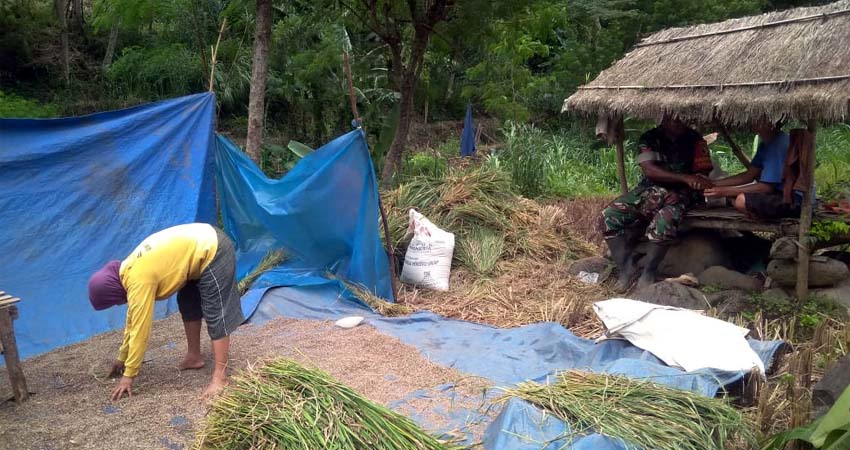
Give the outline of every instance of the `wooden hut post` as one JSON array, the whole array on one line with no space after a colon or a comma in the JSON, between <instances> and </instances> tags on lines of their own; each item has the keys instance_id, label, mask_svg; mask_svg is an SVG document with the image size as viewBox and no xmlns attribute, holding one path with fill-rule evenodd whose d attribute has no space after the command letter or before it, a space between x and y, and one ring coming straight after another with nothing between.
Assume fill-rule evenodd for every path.
<instances>
[{"instance_id":1,"label":"wooden hut post","mask_svg":"<svg viewBox=\"0 0 850 450\"><path fill-rule=\"evenodd\" d=\"M616 120L616 124L614 128L616 131L615 135L616 135L617 165L620 188L621 194L626 194L628 191L628 184L625 171L624 152L624 130L623 117L619 116L613 120Z\"/></svg>"},{"instance_id":2,"label":"wooden hut post","mask_svg":"<svg viewBox=\"0 0 850 450\"><path fill-rule=\"evenodd\" d=\"M812 222L814 195L814 173L816 146L816 131L817 126L815 121L811 120L808 123L808 129L812 136L812 150L808 153L807 170L807 184L801 206L801 210L799 230L799 243L796 290L796 294L798 301L803 301L808 295L809 273L809 267L811 251L811 240L809 236Z\"/></svg>"}]
</instances>

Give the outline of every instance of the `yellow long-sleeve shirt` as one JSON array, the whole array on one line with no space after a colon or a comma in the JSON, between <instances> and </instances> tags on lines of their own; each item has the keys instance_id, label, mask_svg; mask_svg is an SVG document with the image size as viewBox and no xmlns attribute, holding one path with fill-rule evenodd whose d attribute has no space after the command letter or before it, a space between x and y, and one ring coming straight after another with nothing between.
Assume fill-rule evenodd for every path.
<instances>
[{"instance_id":1,"label":"yellow long-sleeve shirt","mask_svg":"<svg viewBox=\"0 0 850 450\"><path fill-rule=\"evenodd\" d=\"M119 273L122 284L127 292L127 301L128 309L123 343L119 352L119 359L125 363L124 376L133 377L138 374L152 326L155 300L163 300L173 295L190 280L197 280L215 256L218 243L215 229L207 224L195 223L175 226L151 235L140 243L127 258L122 261Z\"/></svg>"}]
</instances>

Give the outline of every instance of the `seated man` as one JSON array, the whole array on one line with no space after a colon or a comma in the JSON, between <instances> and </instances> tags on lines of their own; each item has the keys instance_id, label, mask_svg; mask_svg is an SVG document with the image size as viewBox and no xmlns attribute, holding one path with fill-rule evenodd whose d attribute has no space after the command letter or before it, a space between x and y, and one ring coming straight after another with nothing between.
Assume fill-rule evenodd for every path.
<instances>
[{"instance_id":1,"label":"seated man","mask_svg":"<svg viewBox=\"0 0 850 450\"><path fill-rule=\"evenodd\" d=\"M644 133L639 140L636 159L644 175L638 186L615 200L603 211L600 226L619 272L617 288L623 291L629 287L633 268L633 248L626 229L638 224L649 225L644 232L651 243L646 265L639 281L639 287L654 283L657 269L675 235L685 210L704 199L699 191L712 186L711 181L696 174L706 175L713 169L707 145L702 136L676 118L665 116L660 126Z\"/></svg>"},{"instance_id":2,"label":"seated man","mask_svg":"<svg viewBox=\"0 0 850 450\"><path fill-rule=\"evenodd\" d=\"M705 190L705 197L728 197L734 199L734 205L737 210L764 219L799 216L802 193L797 192L791 204L783 203L783 172L786 155L789 147L789 135L781 130L781 124L762 119L752 125L761 141L749 169L743 173L714 181L715 187Z\"/></svg>"}]
</instances>

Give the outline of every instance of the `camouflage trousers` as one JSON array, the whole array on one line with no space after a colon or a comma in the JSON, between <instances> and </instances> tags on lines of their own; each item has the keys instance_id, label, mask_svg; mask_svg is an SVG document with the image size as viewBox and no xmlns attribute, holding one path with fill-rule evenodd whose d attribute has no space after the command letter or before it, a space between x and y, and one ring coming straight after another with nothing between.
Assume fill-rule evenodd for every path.
<instances>
[{"instance_id":1,"label":"camouflage trousers","mask_svg":"<svg viewBox=\"0 0 850 450\"><path fill-rule=\"evenodd\" d=\"M651 242L666 242L675 239L678 227L685 212L693 203L690 194L657 186L639 186L616 199L603 210L600 227L606 239L624 234L627 228L648 223L645 235Z\"/></svg>"}]
</instances>

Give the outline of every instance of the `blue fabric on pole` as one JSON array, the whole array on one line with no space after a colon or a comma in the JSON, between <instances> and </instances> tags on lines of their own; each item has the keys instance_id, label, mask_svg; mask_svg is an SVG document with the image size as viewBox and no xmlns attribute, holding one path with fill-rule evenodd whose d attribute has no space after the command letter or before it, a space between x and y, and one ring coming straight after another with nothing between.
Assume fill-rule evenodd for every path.
<instances>
[{"instance_id":1,"label":"blue fabric on pole","mask_svg":"<svg viewBox=\"0 0 850 450\"><path fill-rule=\"evenodd\" d=\"M238 261L237 275L241 277L250 272L270 249L282 248L290 258L277 269L265 273L255 283L256 287L312 285L328 282L323 278L328 273L362 286L388 300L393 300L388 258L379 235L378 187L363 131L357 129L341 136L304 157L281 179L269 179L243 152L225 137L218 135L216 148L218 192L225 230L236 242ZM261 298L262 294L252 293L243 298L243 311L248 318Z\"/></svg>"},{"instance_id":2,"label":"blue fabric on pole","mask_svg":"<svg viewBox=\"0 0 850 450\"><path fill-rule=\"evenodd\" d=\"M463 157L471 156L476 152L475 141L475 133L471 103L468 102L461 139L460 154Z\"/></svg>"},{"instance_id":3,"label":"blue fabric on pole","mask_svg":"<svg viewBox=\"0 0 850 450\"><path fill-rule=\"evenodd\" d=\"M0 289L22 298L20 316L14 325L22 357L36 355L124 325L126 307L122 306L97 313L88 302L87 283L89 276L109 260L122 259L146 236L169 226L200 221L215 223L212 153L215 97L208 92L125 109L72 118L52 119L0 119L0 248ZM156 302L157 319L176 309L175 301Z\"/></svg>"}]
</instances>

